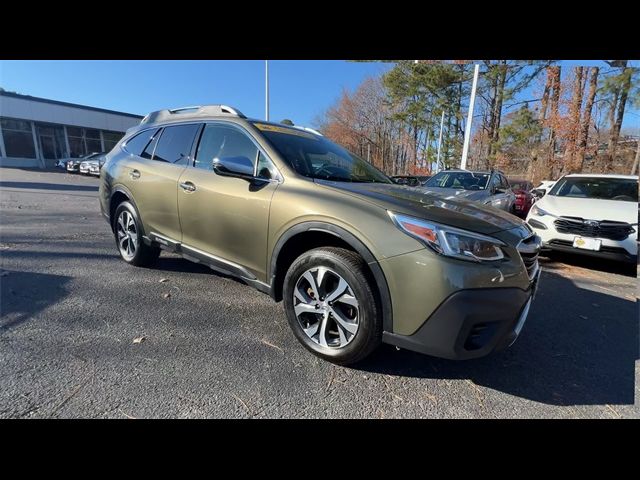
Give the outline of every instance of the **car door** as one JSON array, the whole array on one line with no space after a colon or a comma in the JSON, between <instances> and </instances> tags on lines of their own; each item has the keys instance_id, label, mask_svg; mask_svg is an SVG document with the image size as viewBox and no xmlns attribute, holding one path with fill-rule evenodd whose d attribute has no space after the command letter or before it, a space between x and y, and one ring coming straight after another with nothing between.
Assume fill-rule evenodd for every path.
<instances>
[{"instance_id":1,"label":"car door","mask_svg":"<svg viewBox=\"0 0 640 480\"><path fill-rule=\"evenodd\" d=\"M252 136L239 126L222 122L212 122L205 125L201 132L192 164L182 174L179 180L178 207L182 231L182 248L187 253L191 252L211 263L220 264L227 270L248 278L254 276L262 281L266 281L266 257L269 215L271 200L281 180L280 174ZM212 168L214 158L247 157L254 163L254 173L259 180L250 180L218 175Z\"/></svg>"},{"instance_id":2,"label":"car door","mask_svg":"<svg viewBox=\"0 0 640 480\"><path fill-rule=\"evenodd\" d=\"M490 182L490 204L496 208L506 211L510 211L510 209L515 197L512 199L509 193L513 194L510 190L506 181L502 175L498 173L493 173Z\"/></svg>"},{"instance_id":3,"label":"car door","mask_svg":"<svg viewBox=\"0 0 640 480\"><path fill-rule=\"evenodd\" d=\"M142 220L146 235L165 237L171 240L180 241L181 231L178 215L177 200L178 180L189 162L191 149L197 132L200 127L198 123L167 126L155 132L139 155L133 155L127 164L128 170L124 176L127 180L127 186L132 194Z\"/></svg>"},{"instance_id":4,"label":"car door","mask_svg":"<svg viewBox=\"0 0 640 480\"><path fill-rule=\"evenodd\" d=\"M485 203L492 206L496 208L502 208L501 203L503 199L499 191L500 187L500 180L498 174L492 174L488 183L488 197Z\"/></svg>"}]
</instances>

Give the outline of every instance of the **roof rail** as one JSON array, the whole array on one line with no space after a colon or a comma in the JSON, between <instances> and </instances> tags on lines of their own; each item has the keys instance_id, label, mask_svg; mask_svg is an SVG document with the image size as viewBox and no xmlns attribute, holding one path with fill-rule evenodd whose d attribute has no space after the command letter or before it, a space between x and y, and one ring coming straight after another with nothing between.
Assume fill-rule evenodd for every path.
<instances>
[{"instance_id":1,"label":"roof rail","mask_svg":"<svg viewBox=\"0 0 640 480\"><path fill-rule=\"evenodd\" d=\"M307 131L311 133L315 134L319 136L323 136L320 132L314 129L307 127L294 125L293 128L299 129L300 130Z\"/></svg>"},{"instance_id":2,"label":"roof rail","mask_svg":"<svg viewBox=\"0 0 640 480\"><path fill-rule=\"evenodd\" d=\"M234 116L242 118L246 118L246 116L236 108L225 105L215 104L217 105L190 106L173 109L164 109L150 113L141 120L140 124L158 123L159 122L174 119L184 119L192 117L219 116Z\"/></svg>"}]
</instances>

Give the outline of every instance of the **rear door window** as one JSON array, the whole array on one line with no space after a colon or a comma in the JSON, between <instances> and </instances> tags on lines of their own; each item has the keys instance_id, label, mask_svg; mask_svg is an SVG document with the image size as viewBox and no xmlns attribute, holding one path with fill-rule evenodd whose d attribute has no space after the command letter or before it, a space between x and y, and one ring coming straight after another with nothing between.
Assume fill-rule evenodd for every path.
<instances>
[{"instance_id":1,"label":"rear door window","mask_svg":"<svg viewBox=\"0 0 640 480\"><path fill-rule=\"evenodd\" d=\"M170 163L186 165L188 161L195 136L200 126L199 124L188 124L184 125L169 126L164 128L155 148L153 155L153 160Z\"/></svg>"}]
</instances>

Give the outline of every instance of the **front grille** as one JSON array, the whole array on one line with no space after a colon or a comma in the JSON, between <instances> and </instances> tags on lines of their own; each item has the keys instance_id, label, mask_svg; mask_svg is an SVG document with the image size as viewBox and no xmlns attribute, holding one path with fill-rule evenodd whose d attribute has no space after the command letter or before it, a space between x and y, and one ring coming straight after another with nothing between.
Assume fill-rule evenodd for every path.
<instances>
[{"instance_id":1,"label":"front grille","mask_svg":"<svg viewBox=\"0 0 640 480\"><path fill-rule=\"evenodd\" d=\"M635 231L631 225L625 222L618 222L605 220L599 221L586 220L578 217L561 217L554 221L555 228L559 233L572 234L588 237L598 238L602 238L619 241L626 239L629 235Z\"/></svg>"},{"instance_id":2,"label":"front grille","mask_svg":"<svg viewBox=\"0 0 640 480\"><path fill-rule=\"evenodd\" d=\"M519 242L517 248L527 271L530 279L533 279L538 269L538 258L541 245L540 237L533 235Z\"/></svg>"}]
</instances>

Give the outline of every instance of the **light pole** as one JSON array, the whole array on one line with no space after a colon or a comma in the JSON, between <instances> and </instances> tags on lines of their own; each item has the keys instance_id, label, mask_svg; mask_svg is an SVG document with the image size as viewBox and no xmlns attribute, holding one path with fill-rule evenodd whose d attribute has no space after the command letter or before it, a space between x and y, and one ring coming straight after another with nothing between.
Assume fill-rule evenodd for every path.
<instances>
[{"instance_id":1,"label":"light pole","mask_svg":"<svg viewBox=\"0 0 640 480\"><path fill-rule=\"evenodd\" d=\"M269 122L269 71L268 60L265 60L265 120Z\"/></svg>"},{"instance_id":2,"label":"light pole","mask_svg":"<svg viewBox=\"0 0 640 480\"><path fill-rule=\"evenodd\" d=\"M464 143L461 162L460 169L466 169L467 158L468 154L471 132L476 92L478 76L479 74L479 64L475 64L474 70L474 74L471 93L466 127L465 130Z\"/></svg>"}]
</instances>

